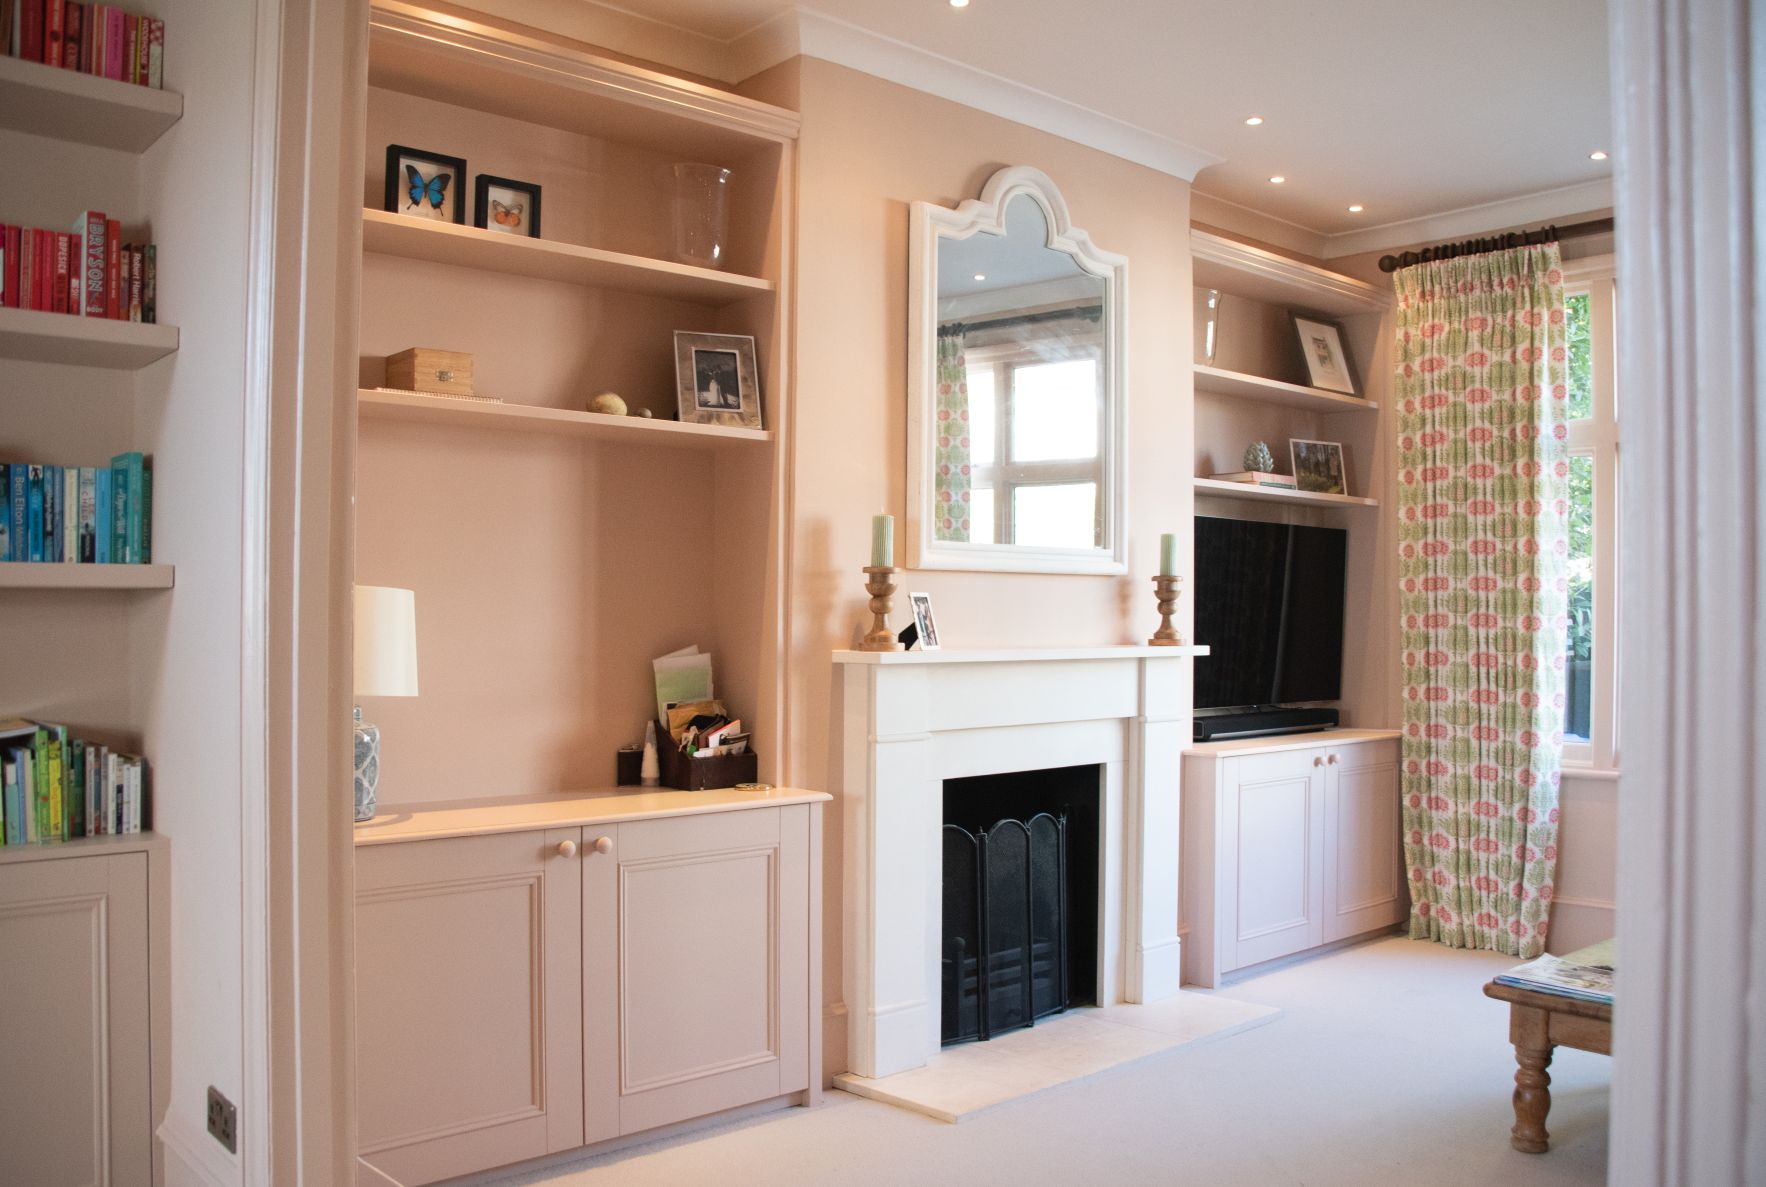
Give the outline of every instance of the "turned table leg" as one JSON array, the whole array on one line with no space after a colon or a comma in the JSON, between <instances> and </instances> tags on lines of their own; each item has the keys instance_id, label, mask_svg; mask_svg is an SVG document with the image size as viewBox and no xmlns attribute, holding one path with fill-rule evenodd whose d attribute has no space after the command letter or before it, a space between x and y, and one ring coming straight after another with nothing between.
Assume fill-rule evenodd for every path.
<instances>
[{"instance_id":1,"label":"turned table leg","mask_svg":"<svg viewBox=\"0 0 1766 1187\"><path fill-rule=\"evenodd\" d=\"M1545 1123L1550 1106L1550 1078L1548 1070L1553 1054L1553 1045L1548 1036L1548 1015L1543 1011L1514 1004L1511 1008L1511 1034L1517 1065L1513 1103L1515 1122L1511 1132L1511 1145L1518 1151L1526 1153L1544 1153L1550 1147Z\"/></svg>"}]
</instances>

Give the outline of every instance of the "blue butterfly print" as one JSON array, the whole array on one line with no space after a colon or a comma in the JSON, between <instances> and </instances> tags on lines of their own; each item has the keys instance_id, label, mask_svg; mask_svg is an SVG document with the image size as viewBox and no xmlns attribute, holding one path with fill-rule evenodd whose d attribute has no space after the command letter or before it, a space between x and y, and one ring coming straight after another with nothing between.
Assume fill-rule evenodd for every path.
<instances>
[{"instance_id":1,"label":"blue butterfly print","mask_svg":"<svg viewBox=\"0 0 1766 1187\"><path fill-rule=\"evenodd\" d=\"M412 208L421 208L426 198L433 209L440 210L443 204L445 192L451 180L451 174L445 172L437 174L426 182L417 168L407 163L404 167L407 174L410 204Z\"/></svg>"}]
</instances>

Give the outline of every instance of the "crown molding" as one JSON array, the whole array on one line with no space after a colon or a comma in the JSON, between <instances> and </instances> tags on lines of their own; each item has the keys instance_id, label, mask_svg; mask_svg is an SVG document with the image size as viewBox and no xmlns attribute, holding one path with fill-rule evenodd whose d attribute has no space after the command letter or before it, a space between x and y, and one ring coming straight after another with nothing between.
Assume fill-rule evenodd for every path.
<instances>
[{"instance_id":1,"label":"crown molding","mask_svg":"<svg viewBox=\"0 0 1766 1187\"><path fill-rule=\"evenodd\" d=\"M1372 251L1396 249L1408 245L1490 234L1499 229L1614 206L1613 179L1603 178L1423 216L1326 236L1321 258L1335 258Z\"/></svg>"}]
</instances>

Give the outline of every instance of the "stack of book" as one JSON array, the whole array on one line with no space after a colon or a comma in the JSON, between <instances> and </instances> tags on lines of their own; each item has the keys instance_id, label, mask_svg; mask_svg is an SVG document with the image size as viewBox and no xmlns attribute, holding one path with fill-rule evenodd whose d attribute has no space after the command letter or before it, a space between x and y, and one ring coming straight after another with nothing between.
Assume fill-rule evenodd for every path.
<instances>
[{"instance_id":1,"label":"stack of book","mask_svg":"<svg viewBox=\"0 0 1766 1187\"><path fill-rule=\"evenodd\" d=\"M34 844L95 836L142 832L146 824L147 784L145 761L139 756L120 753L72 737L64 726L13 719L0 722L0 840L6 845Z\"/></svg>"},{"instance_id":2,"label":"stack of book","mask_svg":"<svg viewBox=\"0 0 1766 1187\"><path fill-rule=\"evenodd\" d=\"M81 215L70 233L0 223L0 306L146 323L156 323L156 247L152 243L124 243L121 224L103 213L89 210Z\"/></svg>"},{"instance_id":3,"label":"stack of book","mask_svg":"<svg viewBox=\"0 0 1766 1187\"><path fill-rule=\"evenodd\" d=\"M0 44L10 56L159 90L163 86L164 22L111 5L67 0L0 0Z\"/></svg>"},{"instance_id":4,"label":"stack of book","mask_svg":"<svg viewBox=\"0 0 1766 1187\"><path fill-rule=\"evenodd\" d=\"M1297 480L1294 476L1262 471L1241 471L1211 475L1212 480L1233 482L1289 490L1297 490Z\"/></svg>"},{"instance_id":5,"label":"stack of book","mask_svg":"<svg viewBox=\"0 0 1766 1187\"><path fill-rule=\"evenodd\" d=\"M1614 1000L1616 964L1616 943L1610 939L1559 957L1548 954L1511 969L1494 979L1499 984L1601 1004L1611 1004Z\"/></svg>"},{"instance_id":6,"label":"stack of book","mask_svg":"<svg viewBox=\"0 0 1766 1187\"><path fill-rule=\"evenodd\" d=\"M145 564L151 561L152 472L143 453L133 451L113 458L109 467L80 467L16 463L0 465L0 490L5 491L4 516L0 516L0 562Z\"/></svg>"}]
</instances>

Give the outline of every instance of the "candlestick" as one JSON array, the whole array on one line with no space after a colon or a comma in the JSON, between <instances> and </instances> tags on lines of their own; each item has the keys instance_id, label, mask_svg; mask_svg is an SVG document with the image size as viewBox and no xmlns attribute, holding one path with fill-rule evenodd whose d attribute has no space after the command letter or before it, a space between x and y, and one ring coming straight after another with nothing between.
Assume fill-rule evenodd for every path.
<instances>
[{"instance_id":1,"label":"candlestick","mask_svg":"<svg viewBox=\"0 0 1766 1187\"><path fill-rule=\"evenodd\" d=\"M893 564L893 517L886 514L880 514L873 517L872 526L871 566L889 569Z\"/></svg>"},{"instance_id":2,"label":"candlestick","mask_svg":"<svg viewBox=\"0 0 1766 1187\"><path fill-rule=\"evenodd\" d=\"M1159 575L1168 577L1176 575L1176 536L1171 533L1166 533L1161 536L1160 545L1160 560Z\"/></svg>"},{"instance_id":3,"label":"candlestick","mask_svg":"<svg viewBox=\"0 0 1766 1187\"><path fill-rule=\"evenodd\" d=\"M902 646L888 624L888 616L892 606L892 596L896 588L891 578L896 569L887 565L864 566L863 572L868 575L865 588L871 596L869 606L874 621L871 630L863 636L859 649L865 651L902 651ZM879 520L887 520L887 516L878 516Z\"/></svg>"},{"instance_id":4,"label":"candlestick","mask_svg":"<svg viewBox=\"0 0 1766 1187\"><path fill-rule=\"evenodd\" d=\"M1171 621L1179 595L1178 586L1182 578L1167 573L1153 577L1156 589L1157 607L1161 616L1161 625L1147 644L1154 646L1181 646L1183 641Z\"/></svg>"}]
</instances>

